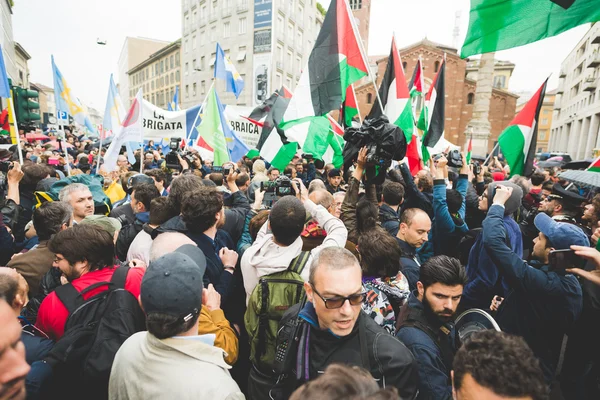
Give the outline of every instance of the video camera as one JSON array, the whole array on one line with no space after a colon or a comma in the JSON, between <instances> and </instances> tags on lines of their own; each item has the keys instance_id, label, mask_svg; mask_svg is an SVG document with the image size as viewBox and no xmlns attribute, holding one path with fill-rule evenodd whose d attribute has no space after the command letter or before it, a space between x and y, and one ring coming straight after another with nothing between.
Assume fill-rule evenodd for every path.
<instances>
[{"instance_id":1,"label":"video camera","mask_svg":"<svg viewBox=\"0 0 600 400\"><path fill-rule=\"evenodd\" d=\"M191 169L193 165L193 158L191 152L185 152L180 150L180 144L182 139L177 137L171 137L169 144L170 152L165 155L165 159L167 168L181 171L182 167L179 161L178 155L187 161Z\"/></svg>"},{"instance_id":2,"label":"video camera","mask_svg":"<svg viewBox=\"0 0 600 400\"><path fill-rule=\"evenodd\" d=\"M261 182L261 191L265 191L265 195L271 193L278 197L282 197L288 195L294 195L294 188L293 190L291 179L284 175L282 175L274 181L267 181Z\"/></svg>"},{"instance_id":3,"label":"video camera","mask_svg":"<svg viewBox=\"0 0 600 400\"><path fill-rule=\"evenodd\" d=\"M447 166L459 169L463 166L462 156L459 150L451 150L451 151L446 154L447 153L440 153L434 156L434 161L438 161L442 156L446 157L447 161Z\"/></svg>"}]
</instances>

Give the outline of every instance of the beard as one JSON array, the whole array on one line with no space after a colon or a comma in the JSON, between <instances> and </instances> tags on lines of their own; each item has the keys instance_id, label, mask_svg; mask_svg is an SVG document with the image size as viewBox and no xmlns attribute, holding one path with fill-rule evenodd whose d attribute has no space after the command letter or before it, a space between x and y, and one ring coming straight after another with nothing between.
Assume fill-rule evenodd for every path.
<instances>
[{"instance_id":1,"label":"beard","mask_svg":"<svg viewBox=\"0 0 600 400\"><path fill-rule=\"evenodd\" d=\"M443 323L447 323L453 320L455 313L454 311L447 309L438 312L434 311L431 305L427 299L426 295L423 295L423 299L422 303L424 307L426 314L433 317L437 319Z\"/></svg>"}]
</instances>

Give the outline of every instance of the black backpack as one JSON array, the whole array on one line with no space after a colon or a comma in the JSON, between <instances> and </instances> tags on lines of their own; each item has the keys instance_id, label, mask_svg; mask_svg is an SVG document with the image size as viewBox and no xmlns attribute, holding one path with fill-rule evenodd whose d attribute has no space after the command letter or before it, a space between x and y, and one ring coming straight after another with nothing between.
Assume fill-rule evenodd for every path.
<instances>
[{"instance_id":1,"label":"black backpack","mask_svg":"<svg viewBox=\"0 0 600 400\"><path fill-rule=\"evenodd\" d=\"M116 269L110 282L100 282L89 286L80 293L70 284L59 287L54 291L70 313L65 326L65 333L59 340L51 352L53 375L50 392L53 398L69 398L104 399L108 398L108 386L112 364L117 352L126 339L135 333L145 329L145 316L135 296L124 288L129 267L121 266ZM83 300L83 294L100 287L109 285L109 289L87 299Z\"/></svg>"}]
</instances>

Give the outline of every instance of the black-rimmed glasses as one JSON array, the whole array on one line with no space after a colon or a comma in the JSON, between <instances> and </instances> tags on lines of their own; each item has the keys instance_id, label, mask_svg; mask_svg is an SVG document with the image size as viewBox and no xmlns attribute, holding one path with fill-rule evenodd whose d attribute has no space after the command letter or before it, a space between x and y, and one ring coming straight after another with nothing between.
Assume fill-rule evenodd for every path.
<instances>
[{"instance_id":1,"label":"black-rimmed glasses","mask_svg":"<svg viewBox=\"0 0 600 400\"><path fill-rule=\"evenodd\" d=\"M367 293L364 292L351 295L346 297L336 296L330 298L326 298L321 295L311 283L313 290L323 301L327 309L334 309L341 308L348 299L350 305L355 306L361 305L364 301L366 297Z\"/></svg>"}]
</instances>

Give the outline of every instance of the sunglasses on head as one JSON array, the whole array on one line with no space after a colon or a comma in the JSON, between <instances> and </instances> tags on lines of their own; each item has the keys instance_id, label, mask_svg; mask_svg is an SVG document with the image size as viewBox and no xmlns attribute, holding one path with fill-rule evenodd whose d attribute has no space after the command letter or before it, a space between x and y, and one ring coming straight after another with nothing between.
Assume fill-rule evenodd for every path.
<instances>
[{"instance_id":1,"label":"sunglasses on head","mask_svg":"<svg viewBox=\"0 0 600 400\"><path fill-rule=\"evenodd\" d=\"M326 298L321 295L311 283L313 290L323 301L327 309L334 309L341 308L347 300L352 306L356 306L361 305L364 301L367 295L365 292L353 294L347 297L337 296Z\"/></svg>"}]
</instances>

